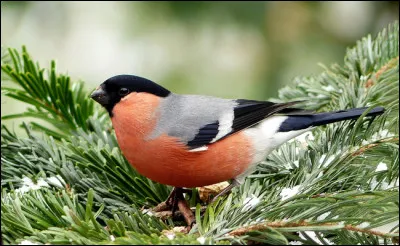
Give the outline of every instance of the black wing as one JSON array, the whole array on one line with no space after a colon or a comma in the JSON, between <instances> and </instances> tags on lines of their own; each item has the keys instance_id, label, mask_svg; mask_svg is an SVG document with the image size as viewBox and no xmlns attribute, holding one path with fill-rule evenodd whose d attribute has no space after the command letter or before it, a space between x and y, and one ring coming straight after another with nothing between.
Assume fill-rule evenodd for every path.
<instances>
[{"instance_id":1,"label":"black wing","mask_svg":"<svg viewBox=\"0 0 400 246\"><path fill-rule=\"evenodd\" d=\"M235 100L237 104L233 110L234 116L230 131L226 134L215 139L219 132L220 121L218 121L208 124L201 128L196 136L186 144L192 149L194 149L206 145L224 138L239 131L252 126L264 119L276 113L281 113L287 115L298 115L302 114L307 115L311 113L311 111L307 111L303 109L295 108L288 108L300 102L301 101L297 101L285 103L274 103L266 101L261 101L241 99Z\"/></svg>"},{"instance_id":2,"label":"black wing","mask_svg":"<svg viewBox=\"0 0 400 246\"><path fill-rule=\"evenodd\" d=\"M312 112L303 109L295 108L288 108L303 101L296 101L285 103L274 103L266 101L259 101L253 100L239 99L235 101L239 104L234 108L234 120L232 126L232 130L229 135L241 130L252 126L258 123L262 120L272 115L277 113L281 113L287 115L292 115L309 114Z\"/></svg>"}]
</instances>

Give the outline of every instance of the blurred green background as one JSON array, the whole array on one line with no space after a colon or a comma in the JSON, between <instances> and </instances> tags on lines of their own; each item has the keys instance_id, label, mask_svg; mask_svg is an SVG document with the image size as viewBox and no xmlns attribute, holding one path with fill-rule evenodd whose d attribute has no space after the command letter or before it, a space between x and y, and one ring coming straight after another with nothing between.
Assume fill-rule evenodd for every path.
<instances>
[{"instance_id":1,"label":"blurred green background","mask_svg":"<svg viewBox=\"0 0 400 246\"><path fill-rule=\"evenodd\" d=\"M346 48L354 45L357 40L369 33L374 35L394 20L399 18L399 2L193 2L13 2L1 1L1 46L20 49L22 45L26 45L33 58L39 61L42 67L48 67L51 58L56 60L59 72L67 73L75 80L85 80L87 90L91 90L106 79L116 74L133 74L145 77L158 83L177 93L205 94L228 98L244 98L264 100L278 95L278 89L290 83L294 77L302 75L307 76L320 73L322 69L318 64L342 63ZM24 105L3 97L1 101L1 115L24 111Z\"/></svg>"}]
</instances>

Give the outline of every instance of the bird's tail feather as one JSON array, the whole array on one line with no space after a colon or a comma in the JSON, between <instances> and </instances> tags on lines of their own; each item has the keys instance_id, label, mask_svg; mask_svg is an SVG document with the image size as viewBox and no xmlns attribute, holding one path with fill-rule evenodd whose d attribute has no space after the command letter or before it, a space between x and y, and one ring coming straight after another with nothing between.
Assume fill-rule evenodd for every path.
<instances>
[{"instance_id":1,"label":"bird's tail feather","mask_svg":"<svg viewBox=\"0 0 400 246\"><path fill-rule=\"evenodd\" d=\"M346 120L356 119L360 117L368 108L369 107L364 107L362 108L357 108L346 110L334 111L336 112L321 113L313 115L313 121L312 125L314 126L318 126L336 122ZM381 114L385 111L383 107L376 107L369 111L366 115L367 116L376 116Z\"/></svg>"},{"instance_id":2,"label":"bird's tail feather","mask_svg":"<svg viewBox=\"0 0 400 246\"><path fill-rule=\"evenodd\" d=\"M310 127L319 126L341 121L355 119L359 118L369 107L364 107L362 108L357 108L324 113L319 113L311 115L298 115L300 116L293 115L288 117L281 125L278 131L281 132L285 132L305 129ZM385 111L383 107L376 107L369 111L365 116L376 116L381 114Z\"/></svg>"}]
</instances>

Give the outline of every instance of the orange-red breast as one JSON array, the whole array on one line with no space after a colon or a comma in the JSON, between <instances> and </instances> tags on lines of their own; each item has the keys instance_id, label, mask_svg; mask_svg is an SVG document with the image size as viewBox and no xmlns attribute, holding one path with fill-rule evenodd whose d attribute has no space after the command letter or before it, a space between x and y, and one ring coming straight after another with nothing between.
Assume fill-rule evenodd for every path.
<instances>
[{"instance_id":1,"label":"orange-red breast","mask_svg":"<svg viewBox=\"0 0 400 246\"><path fill-rule=\"evenodd\" d=\"M265 159L272 150L289 140L317 126L344 120L356 119L368 108L358 108L325 113L314 113L300 109L290 107L299 102L278 103L241 99L223 99L209 96L195 95L181 95L173 93L159 85L147 79L131 75L117 75L103 82L90 96L107 109L112 121L120 148L127 159L136 170L143 175L157 182L177 187L195 187L204 186L228 180L233 181L229 189L243 182L244 178L253 172L257 164ZM369 112L367 116L379 115L385 110L381 107L376 107Z\"/></svg>"}]
</instances>

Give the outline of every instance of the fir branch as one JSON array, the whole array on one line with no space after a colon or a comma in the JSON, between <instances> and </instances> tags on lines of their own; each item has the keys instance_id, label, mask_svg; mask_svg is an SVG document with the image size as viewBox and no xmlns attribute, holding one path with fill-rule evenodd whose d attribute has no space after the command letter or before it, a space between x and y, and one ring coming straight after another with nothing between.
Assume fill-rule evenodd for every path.
<instances>
[{"instance_id":1,"label":"fir branch","mask_svg":"<svg viewBox=\"0 0 400 246\"><path fill-rule=\"evenodd\" d=\"M21 55L16 49L8 49L8 53L12 59L12 62L2 62L1 69L8 81L12 82L20 87L18 89L2 86L2 90L7 96L34 106L33 108L29 108L27 112L3 116L2 119L12 119L22 117L36 117L48 122L54 126L55 130L40 125L36 125L37 129L55 137L67 136L69 131L76 130L78 127L87 130L91 129L87 119L94 114L94 103L88 96L88 94L84 91L82 82L78 82L71 84L69 75L57 75L55 61L51 61L49 70L41 68L39 64L34 62L27 51L25 46L23 46ZM101 116L104 112L100 111L95 116ZM2 81L6 79L2 78Z\"/></svg>"},{"instance_id":2,"label":"fir branch","mask_svg":"<svg viewBox=\"0 0 400 246\"><path fill-rule=\"evenodd\" d=\"M132 210L131 213L115 211L112 219L102 217L103 208L97 211L93 211L94 208L93 203L95 194L92 189L89 190L88 197L84 200L79 198L74 192L67 194L64 190L59 193L53 193L51 190L43 189L36 191L32 191L22 196L19 194L9 194L6 198L2 198L2 232L10 236L6 239L10 242L12 237L16 239L26 237L37 242L55 244L60 243L93 244L111 241L110 236L121 237L126 236L129 231L139 233L158 233L162 230L167 228L163 223L147 215L143 215L137 211ZM101 221L105 222L107 226L105 229Z\"/></svg>"}]
</instances>

